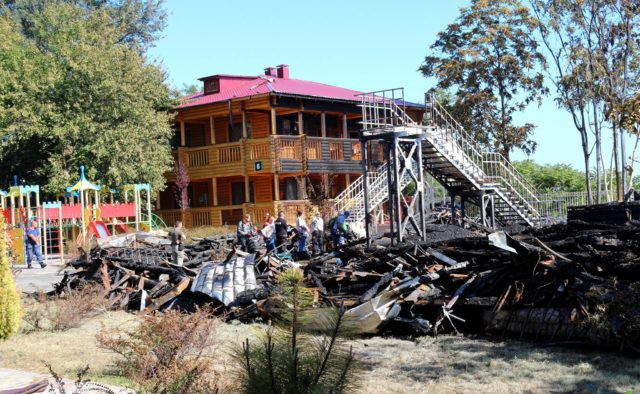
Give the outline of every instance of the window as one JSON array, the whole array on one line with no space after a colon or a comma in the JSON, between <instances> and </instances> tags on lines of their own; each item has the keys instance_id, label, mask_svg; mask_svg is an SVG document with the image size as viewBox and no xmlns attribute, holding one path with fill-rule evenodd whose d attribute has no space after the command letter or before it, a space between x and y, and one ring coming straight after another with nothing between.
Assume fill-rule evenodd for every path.
<instances>
[{"instance_id":1,"label":"window","mask_svg":"<svg viewBox=\"0 0 640 394\"><path fill-rule=\"evenodd\" d=\"M245 203L245 182L234 182L231 184L232 200L232 205L239 205ZM254 203L253 181L250 181L249 186L249 202Z\"/></svg>"},{"instance_id":2,"label":"window","mask_svg":"<svg viewBox=\"0 0 640 394\"><path fill-rule=\"evenodd\" d=\"M205 84L204 89L205 93L217 93L219 90L219 83L218 79L213 79L211 80L205 81Z\"/></svg>"}]
</instances>

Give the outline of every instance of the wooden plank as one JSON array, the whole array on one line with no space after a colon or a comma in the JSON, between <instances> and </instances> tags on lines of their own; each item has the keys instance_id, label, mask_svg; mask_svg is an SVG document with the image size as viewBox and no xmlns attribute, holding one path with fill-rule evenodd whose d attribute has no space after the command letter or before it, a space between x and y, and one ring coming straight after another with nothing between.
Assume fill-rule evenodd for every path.
<instances>
[{"instance_id":1,"label":"wooden plank","mask_svg":"<svg viewBox=\"0 0 640 394\"><path fill-rule=\"evenodd\" d=\"M111 291L111 285L106 263L103 262L101 265L101 276L104 287L106 291Z\"/></svg>"},{"instance_id":2,"label":"wooden plank","mask_svg":"<svg viewBox=\"0 0 640 394\"><path fill-rule=\"evenodd\" d=\"M156 310L170 300L178 296L189 286L190 282L190 277L185 277L168 292L162 296L155 299L148 305L151 310Z\"/></svg>"}]
</instances>

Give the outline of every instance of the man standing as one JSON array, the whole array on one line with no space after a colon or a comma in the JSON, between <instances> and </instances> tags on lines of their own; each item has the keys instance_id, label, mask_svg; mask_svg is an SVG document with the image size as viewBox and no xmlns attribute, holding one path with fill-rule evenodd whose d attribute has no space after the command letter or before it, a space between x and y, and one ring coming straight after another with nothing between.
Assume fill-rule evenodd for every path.
<instances>
[{"instance_id":1,"label":"man standing","mask_svg":"<svg viewBox=\"0 0 640 394\"><path fill-rule=\"evenodd\" d=\"M287 222L284 218L284 214L282 211L278 211L278 217L274 223L276 239L276 246L279 253L283 253L286 249L286 244L288 240Z\"/></svg>"},{"instance_id":2,"label":"man standing","mask_svg":"<svg viewBox=\"0 0 640 394\"><path fill-rule=\"evenodd\" d=\"M333 246L335 248L345 244L345 236L348 236L349 230L346 220L350 215L350 211L344 211L344 213L333 219L330 224Z\"/></svg>"},{"instance_id":3,"label":"man standing","mask_svg":"<svg viewBox=\"0 0 640 394\"><path fill-rule=\"evenodd\" d=\"M303 212L300 210L297 211L296 226L296 230L299 235L298 250L298 254L299 258L304 257L307 253L306 247L306 243L308 236L309 232L309 228L307 226L303 216Z\"/></svg>"},{"instance_id":4,"label":"man standing","mask_svg":"<svg viewBox=\"0 0 640 394\"><path fill-rule=\"evenodd\" d=\"M30 223L30 227L27 231L26 245L27 257L27 268L32 268L32 262L34 255L41 268L47 267L43 257L41 250L40 242L40 232L37 221L34 218Z\"/></svg>"},{"instance_id":5,"label":"man standing","mask_svg":"<svg viewBox=\"0 0 640 394\"><path fill-rule=\"evenodd\" d=\"M171 234L172 258L174 264L181 266L183 265L184 257L183 243L187 239L183 229L182 221L179 220L175 222L175 226Z\"/></svg>"},{"instance_id":6,"label":"man standing","mask_svg":"<svg viewBox=\"0 0 640 394\"><path fill-rule=\"evenodd\" d=\"M237 241L241 246L241 250L248 253L255 253L255 246L252 237L256 235L256 231L254 225L252 224L250 214L246 213L243 218L237 225Z\"/></svg>"},{"instance_id":7,"label":"man standing","mask_svg":"<svg viewBox=\"0 0 640 394\"><path fill-rule=\"evenodd\" d=\"M310 227L312 235L312 254L317 255L322 254L324 250L324 225L323 220L321 216L320 211L317 211L314 218L311 220Z\"/></svg>"}]
</instances>

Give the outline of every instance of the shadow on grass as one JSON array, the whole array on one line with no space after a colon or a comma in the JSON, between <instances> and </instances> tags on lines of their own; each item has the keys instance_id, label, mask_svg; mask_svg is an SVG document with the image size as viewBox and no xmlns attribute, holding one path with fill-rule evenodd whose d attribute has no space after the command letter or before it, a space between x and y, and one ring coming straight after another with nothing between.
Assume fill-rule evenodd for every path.
<instances>
[{"instance_id":1,"label":"shadow on grass","mask_svg":"<svg viewBox=\"0 0 640 394\"><path fill-rule=\"evenodd\" d=\"M437 339L424 337L413 342L390 339L371 339L362 341L365 346L362 350L367 369L374 372L384 367L386 375L408 380L407 384L424 384L447 380L449 386L477 384L481 391L491 391L491 387L521 391L527 391L525 387L518 390L519 383L546 392L637 392L640 388L640 363L637 359L616 354L559 347L545 348L518 341L495 341L484 338L470 338L450 336L442 336Z\"/></svg>"}]
</instances>

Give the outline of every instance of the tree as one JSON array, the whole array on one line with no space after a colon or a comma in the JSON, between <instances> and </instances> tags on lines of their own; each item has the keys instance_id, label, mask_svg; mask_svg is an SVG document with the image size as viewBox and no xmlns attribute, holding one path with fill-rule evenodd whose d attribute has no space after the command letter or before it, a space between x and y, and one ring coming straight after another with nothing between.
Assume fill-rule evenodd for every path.
<instances>
[{"instance_id":1,"label":"tree","mask_svg":"<svg viewBox=\"0 0 640 394\"><path fill-rule=\"evenodd\" d=\"M640 74L640 4L631 0L583 0L578 2L567 0L530 0L539 20L539 26L542 38L557 66L558 72L555 78L559 92L559 103L573 113L579 113L591 107L591 120L596 138L597 170L597 180L599 184L604 167L602 163L600 120L604 117L611 126L613 141L613 160L616 177L617 197L621 200L625 181L625 169L624 128L620 112L615 110L638 91L638 78ZM588 144L584 119L576 124L581 134L586 169L591 148Z\"/></svg>"},{"instance_id":2,"label":"tree","mask_svg":"<svg viewBox=\"0 0 640 394\"><path fill-rule=\"evenodd\" d=\"M142 51L153 45L166 25L167 14L163 6L163 0L62 0L58 3L67 3L87 12L104 11L110 19L110 23L118 29L119 34L114 36L114 43L124 44ZM37 13L41 12L49 5L53 3L49 0L0 0L0 12L6 13L16 20L21 27L21 31L26 37L33 38L37 35L32 17Z\"/></svg>"},{"instance_id":3,"label":"tree","mask_svg":"<svg viewBox=\"0 0 640 394\"><path fill-rule=\"evenodd\" d=\"M175 161L173 171L176 179L174 187L174 194L175 200L178 206L182 210L186 210L189 206L188 191L188 187L190 180L187 169L185 165L182 161Z\"/></svg>"},{"instance_id":4,"label":"tree","mask_svg":"<svg viewBox=\"0 0 640 394\"><path fill-rule=\"evenodd\" d=\"M566 164L541 165L531 160L524 160L526 161L513 162L514 167L532 184L534 185L539 192L569 192L586 191L587 184L583 173Z\"/></svg>"},{"instance_id":5,"label":"tree","mask_svg":"<svg viewBox=\"0 0 640 394\"><path fill-rule=\"evenodd\" d=\"M546 66L545 58L538 50L538 45L533 35L536 25L527 8L517 0L492 1L486 0L473 0L470 7L462 8L457 21L441 32L419 70L427 77L434 77L438 80L437 89L455 90L455 107L469 107L470 115L463 125L471 134L493 146L507 158L514 147L531 154L537 145L529 138L535 126L531 124L515 125L513 119L514 114L525 109L532 102L540 103L541 97L548 92L543 83L544 78L541 72Z\"/></svg>"},{"instance_id":6,"label":"tree","mask_svg":"<svg viewBox=\"0 0 640 394\"><path fill-rule=\"evenodd\" d=\"M13 174L44 187L45 192L56 193L77 180L77 169L86 164L88 177L110 186L149 181L156 191L164 187L164 172L171 169L170 139L172 135L168 110L174 102L165 83L166 75L159 66L148 61L141 50L150 38L150 33L132 32L125 23L114 23L113 11L106 6L93 8L70 2L46 2L29 13L28 35L16 22L26 10L17 6L24 2L18 1L2 9L0 28L9 35L7 49L12 53L0 56L0 75L8 79L0 83L0 100L3 105L0 114L0 133L4 136L0 148L0 182L8 184ZM98 1L91 4L112 4Z\"/></svg>"},{"instance_id":7,"label":"tree","mask_svg":"<svg viewBox=\"0 0 640 394\"><path fill-rule=\"evenodd\" d=\"M200 86L199 86L195 84L183 84L183 85L179 92L181 96L190 96L200 91Z\"/></svg>"},{"instance_id":8,"label":"tree","mask_svg":"<svg viewBox=\"0 0 640 394\"><path fill-rule=\"evenodd\" d=\"M0 331L0 340L5 339L10 335L18 330L22 315L22 311L20 303L20 296L15 283L11 269L11 264L9 258L8 236L6 224L3 217L0 216L0 301Z\"/></svg>"}]
</instances>

